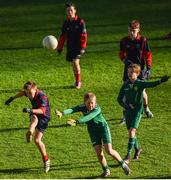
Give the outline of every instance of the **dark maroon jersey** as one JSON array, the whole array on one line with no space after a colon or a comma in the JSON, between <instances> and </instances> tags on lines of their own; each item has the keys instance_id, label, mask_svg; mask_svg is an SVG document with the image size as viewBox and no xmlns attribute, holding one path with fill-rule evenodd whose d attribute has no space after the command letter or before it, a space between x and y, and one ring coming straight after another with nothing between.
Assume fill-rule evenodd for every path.
<instances>
[{"instance_id":1,"label":"dark maroon jersey","mask_svg":"<svg viewBox=\"0 0 171 180\"><path fill-rule=\"evenodd\" d=\"M86 48L87 39L87 35L85 23L83 19L80 19L77 15L74 20L73 18L72 20L68 18L64 21L62 28L60 37L58 41L58 45L57 49L62 51L65 41L67 42L67 50L70 51L79 51Z\"/></svg>"},{"instance_id":2,"label":"dark maroon jersey","mask_svg":"<svg viewBox=\"0 0 171 180\"><path fill-rule=\"evenodd\" d=\"M124 37L120 42L120 49L119 56L121 60L127 59L129 61L136 64L140 64L142 68L146 63L147 68L149 68L151 67L152 59L152 54L150 49L148 45L147 39L145 37L141 37L139 33L137 37L135 40L133 40L129 37L131 36Z\"/></svg>"},{"instance_id":3,"label":"dark maroon jersey","mask_svg":"<svg viewBox=\"0 0 171 180\"><path fill-rule=\"evenodd\" d=\"M31 101L30 99L32 106L32 108L35 109L42 109L43 113L43 115L39 115L39 113L37 116L43 117L43 116L49 119L50 119L50 108L48 98L46 94L44 92L37 90L35 96Z\"/></svg>"}]
</instances>

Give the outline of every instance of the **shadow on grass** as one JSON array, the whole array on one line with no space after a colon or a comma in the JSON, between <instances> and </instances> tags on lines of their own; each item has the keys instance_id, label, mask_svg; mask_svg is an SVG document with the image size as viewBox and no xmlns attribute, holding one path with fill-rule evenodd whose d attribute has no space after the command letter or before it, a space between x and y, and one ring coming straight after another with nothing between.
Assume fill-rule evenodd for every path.
<instances>
[{"instance_id":1,"label":"shadow on grass","mask_svg":"<svg viewBox=\"0 0 171 180\"><path fill-rule=\"evenodd\" d=\"M4 47L0 47L0 51L6 51L4 50L8 51L11 50L9 51L16 50L26 50L38 48L44 48L41 46L36 46L35 44L35 46L21 47L13 47L7 48L9 47L2 48Z\"/></svg>"},{"instance_id":2,"label":"shadow on grass","mask_svg":"<svg viewBox=\"0 0 171 180\"><path fill-rule=\"evenodd\" d=\"M112 124L120 124L121 123L121 119L123 118L112 118L107 120L108 122L112 122Z\"/></svg>"},{"instance_id":3,"label":"shadow on grass","mask_svg":"<svg viewBox=\"0 0 171 180\"><path fill-rule=\"evenodd\" d=\"M171 174L166 175L168 174L164 175L160 175L152 176L143 176L132 178L133 179L171 179Z\"/></svg>"},{"instance_id":4,"label":"shadow on grass","mask_svg":"<svg viewBox=\"0 0 171 180\"><path fill-rule=\"evenodd\" d=\"M90 167L90 164L92 164L91 167L93 167L93 164L94 166L95 167L97 166L95 165L94 164L99 162L97 161L86 161L81 163L82 165L77 166L74 164L66 164L52 165L51 167L51 171L61 170L62 167L62 170L66 170L70 169L68 170L77 169L83 169L87 166L88 167ZM82 177L78 176L80 177L69 178L72 179L95 179L99 178L98 179L102 177L98 176L90 176ZM109 167L115 168L120 166L118 165L113 165ZM112 179L113 178L118 178L120 177L116 177L110 176L112 177L108 177ZM87 165L84 165L85 164Z\"/></svg>"},{"instance_id":5,"label":"shadow on grass","mask_svg":"<svg viewBox=\"0 0 171 180\"><path fill-rule=\"evenodd\" d=\"M7 132L14 131L27 130L29 128L27 127L20 127L18 128L8 128L0 129L0 133Z\"/></svg>"},{"instance_id":6,"label":"shadow on grass","mask_svg":"<svg viewBox=\"0 0 171 180\"><path fill-rule=\"evenodd\" d=\"M41 167L34 167L32 168L21 168L7 169L0 169L0 174L18 174L25 173L36 172L41 169L43 168Z\"/></svg>"},{"instance_id":7,"label":"shadow on grass","mask_svg":"<svg viewBox=\"0 0 171 180\"><path fill-rule=\"evenodd\" d=\"M20 127L16 128L8 128L0 129L0 133L8 132L13 131L17 131L26 130L29 128L27 127ZM71 126L67 124L66 124L63 124L59 125L55 125L47 127L50 129L53 128L69 127Z\"/></svg>"},{"instance_id":8,"label":"shadow on grass","mask_svg":"<svg viewBox=\"0 0 171 180\"><path fill-rule=\"evenodd\" d=\"M21 89L2 89L1 88L0 93L15 93L19 91Z\"/></svg>"},{"instance_id":9,"label":"shadow on grass","mask_svg":"<svg viewBox=\"0 0 171 180\"><path fill-rule=\"evenodd\" d=\"M75 89L75 86L74 85L71 85L67 86L51 86L43 87L39 87L39 89L43 91L44 90L50 90L65 89ZM21 90L22 89L0 89L0 93L15 93Z\"/></svg>"},{"instance_id":10,"label":"shadow on grass","mask_svg":"<svg viewBox=\"0 0 171 180\"><path fill-rule=\"evenodd\" d=\"M8 128L0 129L0 133L8 132L13 131L19 131L26 130L29 128L27 127L16 127L18 128L14 127L16 128ZM71 126L65 123L66 124L54 125L48 126L48 129L55 128L72 127ZM112 118L114 119L110 119L106 121L114 121L119 120L119 122L115 122L114 124L120 124L120 119L115 118L117 119Z\"/></svg>"},{"instance_id":11,"label":"shadow on grass","mask_svg":"<svg viewBox=\"0 0 171 180\"><path fill-rule=\"evenodd\" d=\"M82 177L70 178L73 179L104 179L104 177L98 176L89 176L87 177ZM112 177L107 177L107 179L119 179L119 177L114 176L116 177L110 176Z\"/></svg>"}]
</instances>

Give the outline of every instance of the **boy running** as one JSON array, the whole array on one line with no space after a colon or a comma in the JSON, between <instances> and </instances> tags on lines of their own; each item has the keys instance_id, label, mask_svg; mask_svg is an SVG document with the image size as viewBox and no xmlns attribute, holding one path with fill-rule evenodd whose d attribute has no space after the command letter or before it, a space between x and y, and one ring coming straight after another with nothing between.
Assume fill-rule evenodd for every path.
<instances>
[{"instance_id":1,"label":"boy running","mask_svg":"<svg viewBox=\"0 0 171 180\"><path fill-rule=\"evenodd\" d=\"M94 93L86 93L84 96L84 104L79 105L70 109L68 109L64 110L61 114L59 111L55 111L58 117L62 117L62 115L65 115L77 112L82 112L84 116L78 119L79 120L68 119L67 123L72 126L79 124L86 123L88 131L92 144L93 145L103 170L101 177L106 177L110 176L110 171L103 153L103 145L105 149L105 150L111 157L117 161L122 168L125 174L128 175L130 172L130 170L126 163L124 162L117 151L112 148L112 143L110 131L109 127L105 119L102 114L101 109L97 103L96 105L96 97Z\"/></svg>"},{"instance_id":2,"label":"boy running","mask_svg":"<svg viewBox=\"0 0 171 180\"><path fill-rule=\"evenodd\" d=\"M125 162L129 163L131 155L131 152L133 148L135 149L134 160L137 160L142 150L139 146L138 143L138 139L136 135L136 129L137 131L142 116L143 110L143 92L145 88L151 88L161 84L161 83L166 82L169 78L169 76L164 76L159 80L152 82L146 82L142 80L138 79L139 74L140 76L141 70L140 66L136 64L133 64L128 67L128 75L129 81L123 84L121 88L117 99L119 103L125 110L126 125L128 130L129 137L128 144L127 154L125 158Z\"/></svg>"},{"instance_id":3,"label":"boy running","mask_svg":"<svg viewBox=\"0 0 171 180\"><path fill-rule=\"evenodd\" d=\"M14 96L10 97L7 101L6 99L5 105L9 105L14 99L19 98L23 96L26 96L30 101L32 105L32 108L23 108L23 112L29 114L30 122L30 124L28 130L26 134L26 138L28 143L31 142L33 137L34 137L34 141L40 152L41 153L44 165L44 169L46 173L49 171L50 167L50 161L48 157L44 143L42 141L43 134L48 125L48 123L50 119L50 108L48 98L44 93L37 88L36 84L32 81L29 81L24 84L24 89L22 90Z\"/></svg>"},{"instance_id":4,"label":"boy running","mask_svg":"<svg viewBox=\"0 0 171 180\"><path fill-rule=\"evenodd\" d=\"M62 52L65 41L67 41L67 49L66 60L73 63L72 64L72 65L75 78L75 87L78 89L82 88L81 87L81 75L80 60L81 56L85 53L85 51L87 40L87 35L86 28L84 20L78 17L75 5L73 3L70 3L66 4L66 10L67 18L64 22L62 28L60 37L58 43L57 49L58 53L61 53Z\"/></svg>"},{"instance_id":5,"label":"boy running","mask_svg":"<svg viewBox=\"0 0 171 180\"><path fill-rule=\"evenodd\" d=\"M150 49L146 38L141 36L139 33L140 31L140 22L136 20L134 20L130 22L128 29L128 36L123 38L120 42L120 49L119 56L121 60L124 64L124 71L123 80L125 83L128 79L127 70L130 64L135 63L133 64L137 64L141 66L141 72L139 76L140 79L147 79L147 81L150 77L150 73L152 60L152 54ZM148 106L148 97L146 92L144 88L143 95L144 105L144 109L145 113L148 118L152 118L154 116L153 115ZM145 64L146 66L146 72L145 69ZM123 124L124 122L124 117L123 119Z\"/></svg>"}]
</instances>

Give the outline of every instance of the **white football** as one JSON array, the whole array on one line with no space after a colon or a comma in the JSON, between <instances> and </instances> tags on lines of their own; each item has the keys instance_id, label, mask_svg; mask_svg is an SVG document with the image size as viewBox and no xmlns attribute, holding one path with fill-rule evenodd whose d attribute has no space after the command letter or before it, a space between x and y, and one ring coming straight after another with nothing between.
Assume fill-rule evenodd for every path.
<instances>
[{"instance_id":1,"label":"white football","mask_svg":"<svg viewBox=\"0 0 171 180\"><path fill-rule=\"evenodd\" d=\"M43 47L44 47L50 50L53 50L57 48L58 42L55 36L51 35L47 35L49 36L44 37L42 43Z\"/></svg>"}]
</instances>

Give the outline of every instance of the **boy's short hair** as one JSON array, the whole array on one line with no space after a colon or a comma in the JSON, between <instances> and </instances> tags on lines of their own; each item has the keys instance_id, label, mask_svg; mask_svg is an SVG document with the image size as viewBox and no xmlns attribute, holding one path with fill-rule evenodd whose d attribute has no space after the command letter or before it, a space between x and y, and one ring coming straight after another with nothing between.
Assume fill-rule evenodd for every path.
<instances>
[{"instance_id":1,"label":"boy's short hair","mask_svg":"<svg viewBox=\"0 0 171 180\"><path fill-rule=\"evenodd\" d=\"M137 20L133 20L129 23L129 27L132 29L136 29L139 28L140 30L140 22Z\"/></svg>"},{"instance_id":2,"label":"boy's short hair","mask_svg":"<svg viewBox=\"0 0 171 180\"><path fill-rule=\"evenodd\" d=\"M86 93L84 95L84 102L86 102L88 100L94 100L95 99L96 101L96 95L94 93L90 92Z\"/></svg>"},{"instance_id":3,"label":"boy's short hair","mask_svg":"<svg viewBox=\"0 0 171 180\"><path fill-rule=\"evenodd\" d=\"M24 90L30 89L36 87L36 86L35 82L34 82L30 80L31 81L27 81L24 85Z\"/></svg>"},{"instance_id":4,"label":"boy's short hair","mask_svg":"<svg viewBox=\"0 0 171 180\"><path fill-rule=\"evenodd\" d=\"M71 2L67 2L69 3L66 3L65 7L67 8L73 6L76 10L76 6Z\"/></svg>"},{"instance_id":5,"label":"boy's short hair","mask_svg":"<svg viewBox=\"0 0 171 180\"><path fill-rule=\"evenodd\" d=\"M130 69L138 75L140 74L141 70L141 69L140 65L136 64L132 64L127 68Z\"/></svg>"}]
</instances>

